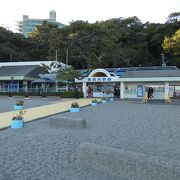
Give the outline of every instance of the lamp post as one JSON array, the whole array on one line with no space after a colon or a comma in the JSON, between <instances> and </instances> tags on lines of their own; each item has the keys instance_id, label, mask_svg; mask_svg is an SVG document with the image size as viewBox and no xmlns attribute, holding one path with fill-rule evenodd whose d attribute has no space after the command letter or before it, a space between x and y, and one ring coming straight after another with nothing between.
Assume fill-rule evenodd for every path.
<instances>
[{"instance_id":1,"label":"lamp post","mask_svg":"<svg viewBox=\"0 0 180 180\"><path fill-rule=\"evenodd\" d=\"M14 77L12 75L11 77L11 94L13 91L13 81Z\"/></svg>"},{"instance_id":2,"label":"lamp post","mask_svg":"<svg viewBox=\"0 0 180 180\"><path fill-rule=\"evenodd\" d=\"M8 90L9 94L9 96L8 94L9 98L12 98L13 85L13 81L14 77L12 75L11 78L11 82L10 82Z\"/></svg>"}]
</instances>

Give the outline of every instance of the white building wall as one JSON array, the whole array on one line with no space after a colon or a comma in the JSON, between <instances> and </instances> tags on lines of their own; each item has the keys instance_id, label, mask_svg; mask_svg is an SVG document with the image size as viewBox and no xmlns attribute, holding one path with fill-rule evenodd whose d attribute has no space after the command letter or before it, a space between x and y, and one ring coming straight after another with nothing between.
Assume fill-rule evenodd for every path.
<instances>
[{"instance_id":1,"label":"white building wall","mask_svg":"<svg viewBox=\"0 0 180 180\"><path fill-rule=\"evenodd\" d=\"M138 97L137 94L137 85L143 85L144 87L144 84L140 83L125 83L124 94L124 98L136 98L140 99L144 97ZM144 93L144 88L143 91Z\"/></svg>"},{"instance_id":2,"label":"white building wall","mask_svg":"<svg viewBox=\"0 0 180 180\"><path fill-rule=\"evenodd\" d=\"M125 94L123 93L125 93L125 89L124 82L121 82L120 85L120 99L124 99L125 98Z\"/></svg>"},{"instance_id":3,"label":"white building wall","mask_svg":"<svg viewBox=\"0 0 180 180\"><path fill-rule=\"evenodd\" d=\"M82 89L83 93L85 99L87 95L87 83L85 82L83 82L83 83Z\"/></svg>"},{"instance_id":4,"label":"white building wall","mask_svg":"<svg viewBox=\"0 0 180 180\"><path fill-rule=\"evenodd\" d=\"M149 83L143 82L145 83L136 82L138 83L134 83L128 82L130 83L125 83L124 94L124 98L132 98L141 99L145 96L144 95L147 95L146 89L144 88L149 87L151 86L154 90L152 99L164 99L165 92L164 89L164 83ZM143 85L143 93L143 97L138 97L137 94L137 86L139 85Z\"/></svg>"}]
</instances>

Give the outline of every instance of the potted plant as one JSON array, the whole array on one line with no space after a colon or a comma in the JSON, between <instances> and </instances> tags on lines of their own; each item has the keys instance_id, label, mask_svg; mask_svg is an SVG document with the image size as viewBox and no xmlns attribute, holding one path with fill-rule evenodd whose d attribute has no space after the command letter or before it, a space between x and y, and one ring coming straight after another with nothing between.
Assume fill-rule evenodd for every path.
<instances>
[{"instance_id":1,"label":"potted plant","mask_svg":"<svg viewBox=\"0 0 180 180\"><path fill-rule=\"evenodd\" d=\"M92 101L91 106L97 106L98 101L95 99L93 100Z\"/></svg>"},{"instance_id":2,"label":"potted plant","mask_svg":"<svg viewBox=\"0 0 180 180\"><path fill-rule=\"evenodd\" d=\"M15 129L22 128L24 123L24 115L25 111L24 110L20 110L15 112L14 111L13 116L11 122L11 128Z\"/></svg>"},{"instance_id":3,"label":"potted plant","mask_svg":"<svg viewBox=\"0 0 180 180\"><path fill-rule=\"evenodd\" d=\"M17 101L15 105L14 106L14 110L22 110L24 108L23 104L24 106L24 101Z\"/></svg>"},{"instance_id":4,"label":"potted plant","mask_svg":"<svg viewBox=\"0 0 180 180\"><path fill-rule=\"evenodd\" d=\"M71 105L70 112L79 112L80 110L78 102L73 102Z\"/></svg>"},{"instance_id":5,"label":"potted plant","mask_svg":"<svg viewBox=\"0 0 180 180\"><path fill-rule=\"evenodd\" d=\"M106 103L106 98L104 96L102 99L102 103Z\"/></svg>"}]
</instances>

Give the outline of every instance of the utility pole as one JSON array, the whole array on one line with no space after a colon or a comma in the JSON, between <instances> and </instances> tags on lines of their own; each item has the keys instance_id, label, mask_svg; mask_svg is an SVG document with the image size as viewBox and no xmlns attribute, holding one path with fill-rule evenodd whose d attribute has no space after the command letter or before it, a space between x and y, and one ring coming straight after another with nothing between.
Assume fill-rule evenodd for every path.
<instances>
[{"instance_id":1,"label":"utility pole","mask_svg":"<svg viewBox=\"0 0 180 180\"><path fill-rule=\"evenodd\" d=\"M11 52L10 57L10 62L12 62L13 54Z\"/></svg>"},{"instance_id":2,"label":"utility pole","mask_svg":"<svg viewBox=\"0 0 180 180\"><path fill-rule=\"evenodd\" d=\"M162 58L162 65L163 67L166 66L165 57L164 58L164 53L161 54Z\"/></svg>"},{"instance_id":3,"label":"utility pole","mask_svg":"<svg viewBox=\"0 0 180 180\"><path fill-rule=\"evenodd\" d=\"M68 67L68 47L66 50L66 64Z\"/></svg>"},{"instance_id":4,"label":"utility pole","mask_svg":"<svg viewBox=\"0 0 180 180\"><path fill-rule=\"evenodd\" d=\"M56 52L56 58L55 59L57 63L57 55L58 57L57 53L57 49Z\"/></svg>"}]
</instances>

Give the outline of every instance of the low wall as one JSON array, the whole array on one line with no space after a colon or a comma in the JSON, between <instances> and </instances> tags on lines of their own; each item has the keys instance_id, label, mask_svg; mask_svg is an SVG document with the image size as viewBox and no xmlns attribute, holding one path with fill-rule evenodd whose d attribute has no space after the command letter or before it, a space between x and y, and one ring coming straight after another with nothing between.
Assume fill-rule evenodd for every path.
<instances>
[{"instance_id":1,"label":"low wall","mask_svg":"<svg viewBox=\"0 0 180 180\"><path fill-rule=\"evenodd\" d=\"M50 125L53 126L63 128L85 128L86 126L86 121L81 118L77 118L69 117L60 116L57 118L50 118L49 121Z\"/></svg>"}]
</instances>

